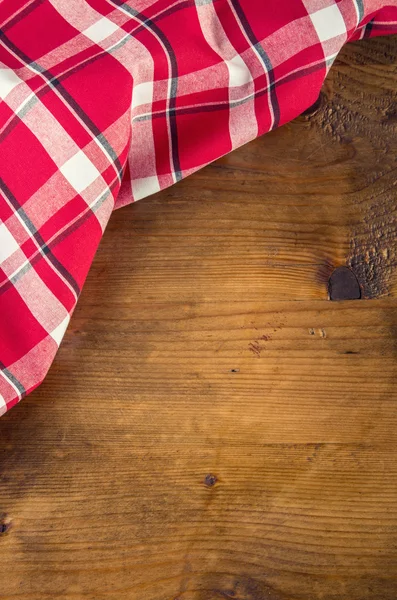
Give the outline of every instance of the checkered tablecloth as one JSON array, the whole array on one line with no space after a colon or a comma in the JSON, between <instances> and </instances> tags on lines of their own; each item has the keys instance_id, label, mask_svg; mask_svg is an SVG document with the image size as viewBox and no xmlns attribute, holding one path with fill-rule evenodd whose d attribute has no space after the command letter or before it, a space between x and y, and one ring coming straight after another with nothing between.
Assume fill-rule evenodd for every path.
<instances>
[{"instance_id":1,"label":"checkered tablecloth","mask_svg":"<svg viewBox=\"0 0 397 600\"><path fill-rule=\"evenodd\" d=\"M113 209L148 196L175 183L224 154L296 117L316 100L325 77L344 42L397 31L397 0L87 0L0 0L0 415L42 382L59 347L100 240Z\"/></svg>"}]
</instances>

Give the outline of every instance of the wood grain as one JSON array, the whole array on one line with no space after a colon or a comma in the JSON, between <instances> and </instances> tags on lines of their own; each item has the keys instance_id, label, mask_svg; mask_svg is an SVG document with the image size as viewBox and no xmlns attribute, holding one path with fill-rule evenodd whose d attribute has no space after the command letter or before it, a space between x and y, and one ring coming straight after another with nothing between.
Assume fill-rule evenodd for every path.
<instances>
[{"instance_id":1,"label":"wood grain","mask_svg":"<svg viewBox=\"0 0 397 600\"><path fill-rule=\"evenodd\" d=\"M0 599L15 600L394 600L397 596L397 278L396 273L397 37L350 44L341 54L326 81L317 110L242 148L165 192L114 213L60 351L44 385L0 420ZM353 269L360 283L363 300L329 302L328 277L341 264Z\"/></svg>"}]
</instances>

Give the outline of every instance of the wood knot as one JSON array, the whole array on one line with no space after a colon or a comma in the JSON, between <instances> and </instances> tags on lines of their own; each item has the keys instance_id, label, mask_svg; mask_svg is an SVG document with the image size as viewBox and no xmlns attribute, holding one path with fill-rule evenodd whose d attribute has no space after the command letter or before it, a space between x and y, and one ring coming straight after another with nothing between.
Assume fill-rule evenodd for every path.
<instances>
[{"instance_id":1,"label":"wood knot","mask_svg":"<svg viewBox=\"0 0 397 600\"><path fill-rule=\"evenodd\" d=\"M217 480L218 480L216 476L212 474L207 474L204 479L204 484L208 487L212 487L216 484Z\"/></svg>"},{"instance_id":2,"label":"wood knot","mask_svg":"<svg viewBox=\"0 0 397 600\"><path fill-rule=\"evenodd\" d=\"M11 521L6 519L0 521L0 535L4 535L5 534L10 530L11 526Z\"/></svg>"},{"instance_id":3,"label":"wood knot","mask_svg":"<svg viewBox=\"0 0 397 600\"><path fill-rule=\"evenodd\" d=\"M347 267L343 266L335 269L329 278L328 285L329 298L334 301L360 299L361 297L361 289L357 278L353 271Z\"/></svg>"}]
</instances>

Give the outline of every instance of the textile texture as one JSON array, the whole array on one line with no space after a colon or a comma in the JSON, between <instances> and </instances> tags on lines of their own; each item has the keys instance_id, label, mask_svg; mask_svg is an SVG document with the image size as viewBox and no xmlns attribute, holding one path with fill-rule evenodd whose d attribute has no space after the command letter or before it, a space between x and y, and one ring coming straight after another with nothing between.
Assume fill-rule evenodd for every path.
<instances>
[{"instance_id":1,"label":"textile texture","mask_svg":"<svg viewBox=\"0 0 397 600\"><path fill-rule=\"evenodd\" d=\"M322 83L341 47L348 41L397 32L397 0L64 0L1 0L0 5L0 415L42 382L61 342L98 245L113 209L143 198L173 184L226 153L296 117L317 99Z\"/></svg>"}]
</instances>

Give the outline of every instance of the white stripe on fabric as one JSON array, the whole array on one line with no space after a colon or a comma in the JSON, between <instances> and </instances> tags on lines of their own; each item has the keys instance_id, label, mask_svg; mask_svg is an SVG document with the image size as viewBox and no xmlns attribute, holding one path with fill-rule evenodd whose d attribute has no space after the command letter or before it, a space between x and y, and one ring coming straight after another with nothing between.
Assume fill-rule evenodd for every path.
<instances>
[{"instance_id":1,"label":"white stripe on fabric","mask_svg":"<svg viewBox=\"0 0 397 600\"><path fill-rule=\"evenodd\" d=\"M12 235L8 229L5 224L0 222L0 264L9 258L13 253L19 249L19 245Z\"/></svg>"},{"instance_id":2,"label":"white stripe on fabric","mask_svg":"<svg viewBox=\"0 0 397 600\"><path fill-rule=\"evenodd\" d=\"M196 7L202 32L208 44L222 59L227 69L228 80L224 84L228 86L229 103L229 131L232 147L234 149L255 138L258 134L258 127L255 109L254 95L255 87L250 70L241 56L236 54L236 51L227 36L212 3L202 3L201 0L196 0ZM246 103L242 103L238 101L251 96L252 100Z\"/></svg>"},{"instance_id":3,"label":"white stripe on fabric","mask_svg":"<svg viewBox=\"0 0 397 600\"><path fill-rule=\"evenodd\" d=\"M5 413L7 409L6 407L6 403L3 396L0 393L0 416L4 414Z\"/></svg>"},{"instance_id":4,"label":"white stripe on fabric","mask_svg":"<svg viewBox=\"0 0 397 600\"><path fill-rule=\"evenodd\" d=\"M15 73L12 69L5 68L0 68L0 99L4 100L8 95L18 84L22 82L22 81Z\"/></svg>"}]
</instances>

